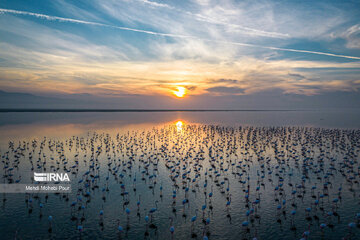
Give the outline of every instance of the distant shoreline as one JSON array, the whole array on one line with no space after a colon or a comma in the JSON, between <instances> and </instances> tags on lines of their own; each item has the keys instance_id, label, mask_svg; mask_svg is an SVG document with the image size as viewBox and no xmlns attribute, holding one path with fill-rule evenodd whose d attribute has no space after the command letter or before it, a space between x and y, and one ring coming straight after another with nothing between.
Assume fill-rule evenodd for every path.
<instances>
[{"instance_id":1,"label":"distant shoreline","mask_svg":"<svg viewBox=\"0 0 360 240\"><path fill-rule=\"evenodd\" d=\"M235 110L227 109L223 110L219 109L0 109L0 112L4 113L13 112L259 112L286 111L309 111L307 110L289 110L285 109L281 110L247 110Z\"/></svg>"}]
</instances>

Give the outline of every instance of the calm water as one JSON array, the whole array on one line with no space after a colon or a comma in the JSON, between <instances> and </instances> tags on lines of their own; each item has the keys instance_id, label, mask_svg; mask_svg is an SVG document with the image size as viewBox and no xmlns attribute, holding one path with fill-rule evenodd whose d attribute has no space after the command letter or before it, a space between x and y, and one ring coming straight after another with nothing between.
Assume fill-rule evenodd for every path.
<instances>
[{"instance_id":1,"label":"calm water","mask_svg":"<svg viewBox=\"0 0 360 240\"><path fill-rule=\"evenodd\" d=\"M21 239L79 239L110 238L133 239L203 239L203 234L213 239L301 239L305 231L310 231L309 239L360 239L360 231L356 214L360 212L359 160L360 142L360 111L343 110L339 111L273 112L210 112L116 113L0 113L0 145L2 182L21 180L20 183L32 183L32 167L39 172L69 171L73 190L71 194L3 194L0 215L0 225L1 239L12 239L16 236ZM319 227L322 222L327 225L323 230ZM347 226L351 222L355 223L354 229ZM78 232L78 226L84 227L82 232ZM51 232L48 218L51 214ZM197 215L197 219L192 224L191 219ZM118 231L119 224L123 229L122 233ZM170 226L176 229L171 235ZM153 208L157 208L154 213L148 212ZM144 216L150 216L147 224ZM207 225L202 219L210 219Z\"/></svg>"}]
</instances>

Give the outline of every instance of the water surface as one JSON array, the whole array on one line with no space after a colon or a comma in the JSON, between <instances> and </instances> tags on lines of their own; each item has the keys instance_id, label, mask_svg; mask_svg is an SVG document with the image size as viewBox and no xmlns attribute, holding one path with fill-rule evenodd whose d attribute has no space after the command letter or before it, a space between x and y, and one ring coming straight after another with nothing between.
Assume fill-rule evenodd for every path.
<instances>
[{"instance_id":1,"label":"water surface","mask_svg":"<svg viewBox=\"0 0 360 240\"><path fill-rule=\"evenodd\" d=\"M32 183L32 166L37 172L66 171L71 172L72 194L31 194L2 194L2 207L0 213L0 231L4 239L13 239L16 235L23 239L67 238L74 239L112 238L133 239L190 239L192 231L199 240L204 234L213 239L300 239L305 231L310 231L310 239L359 239L359 228L349 229L348 224L352 222L357 223L356 214L360 212L359 187L360 113L352 110L330 111L204 112L55 113L0 113L0 148L3 182L19 180L23 183ZM152 216L153 230L145 220L145 216ZM209 224L202 223L203 217L211 219ZM191 218L197 213L197 220L192 225ZM322 230L318 227L322 223L329 225ZM173 236L169 230L172 224L175 229ZM157 205L157 210L152 214L148 212ZM50 224L48 218L51 214L53 218L49 232ZM78 232L78 226L83 226L83 232ZM244 221L248 222L249 226L241 226ZM119 225L124 229L120 234ZM127 215L126 208L131 211Z\"/></svg>"}]
</instances>

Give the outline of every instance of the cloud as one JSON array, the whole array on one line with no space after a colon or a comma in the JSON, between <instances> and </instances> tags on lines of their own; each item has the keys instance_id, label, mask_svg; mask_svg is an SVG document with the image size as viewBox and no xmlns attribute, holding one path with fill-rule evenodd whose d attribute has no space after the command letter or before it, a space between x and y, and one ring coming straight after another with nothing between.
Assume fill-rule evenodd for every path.
<instances>
[{"instance_id":1,"label":"cloud","mask_svg":"<svg viewBox=\"0 0 360 240\"><path fill-rule=\"evenodd\" d=\"M89 50L97 48L81 40L80 42L61 52L53 52L57 47L56 45L45 53L41 50L21 48L13 45L0 43L0 57L21 65L9 67L4 65L0 67L2 78L0 82L0 89L9 90L19 89L31 92L45 92L90 93L98 95L123 93L128 94L153 95L170 95L168 90L180 85L186 87L189 91L189 95L201 95L211 92L216 95L247 94L262 92L275 87L285 92L309 95L318 94L329 89L341 91L355 91L359 88L358 75L360 64L355 62L349 63L276 60L267 61L246 57L234 61L230 64L205 62L195 59L139 61L131 61L124 59L115 59L105 62L101 57L89 62L88 52L79 53L75 51L84 47ZM111 54L111 49L105 49L99 48L100 53L95 52L91 55L106 54ZM306 73L307 79L295 80L304 76L299 69L303 69ZM61 46L66 43L59 40L51 42ZM317 85L317 89L309 89L311 84ZM343 71L341 75L333 74L339 70ZM340 84L346 80L347 84ZM44 43L42 47L48 47ZM228 89L223 87L233 87Z\"/></svg>"},{"instance_id":2,"label":"cloud","mask_svg":"<svg viewBox=\"0 0 360 240\"><path fill-rule=\"evenodd\" d=\"M288 38L291 36L288 34L280 33L261 30L247 27L237 24L226 22L219 20L214 19L200 14L196 14L189 12L184 12L187 14L194 17L196 20L201 21L208 23L226 26L226 27L231 28L232 31L240 31L243 33L251 35L255 35L264 37L279 38Z\"/></svg>"},{"instance_id":3,"label":"cloud","mask_svg":"<svg viewBox=\"0 0 360 240\"><path fill-rule=\"evenodd\" d=\"M288 75L293 78L297 80L300 80L305 79L305 76L304 76L300 74L293 73L289 73Z\"/></svg>"},{"instance_id":4,"label":"cloud","mask_svg":"<svg viewBox=\"0 0 360 240\"><path fill-rule=\"evenodd\" d=\"M357 24L350 27L343 32L339 34L332 37L339 37L345 39L347 42L346 46L351 49L360 49L360 24Z\"/></svg>"},{"instance_id":5,"label":"cloud","mask_svg":"<svg viewBox=\"0 0 360 240\"><path fill-rule=\"evenodd\" d=\"M193 91L197 89L197 86L184 86L187 90L192 91Z\"/></svg>"},{"instance_id":6,"label":"cloud","mask_svg":"<svg viewBox=\"0 0 360 240\"><path fill-rule=\"evenodd\" d=\"M171 9L173 9L175 8L167 4L155 2L156 1L142 0L141 0L139 1L149 5L153 7L159 7Z\"/></svg>"},{"instance_id":7,"label":"cloud","mask_svg":"<svg viewBox=\"0 0 360 240\"><path fill-rule=\"evenodd\" d=\"M244 89L237 87L231 87L219 86L217 87L213 87L205 89L208 91L208 92L222 94L239 94L244 93Z\"/></svg>"},{"instance_id":8,"label":"cloud","mask_svg":"<svg viewBox=\"0 0 360 240\"><path fill-rule=\"evenodd\" d=\"M66 18L48 15L23 11L14 10L8 9L4 9L0 8L0 14L8 13L12 14L33 16L38 18L45 19L51 21L55 21L75 23L81 24L92 25L101 27L105 27L117 29L127 31L137 32L152 35L175 38L190 38L195 39L222 44L227 44L246 47L259 48L289 52L312 54L343 58L360 60L360 57L345 55L329 53L325 52L313 51L297 49L286 48L267 46L260 45L247 43L219 40L202 38L196 36L165 33L158 32L139 29L118 26L94 22L79 20L70 18Z\"/></svg>"},{"instance_id":9,"label":"cloud","mask_svg":"<svg viewBox=\"0 0 360 240\"><path fill-rule=\"evenodd\" d=\"M211 80L210 83L224 83L231 84L235 84L239 82L238 80L230 79L225 79L221 78L223 79Z\"/></svg>"},{"instance_id":10,"label":"cloud","mask_svg":"<svg viewBox=\"0 0 360 240\"><path fill-rule=\"evenodd\" d=\"M146 0L140 0L140 1L153 7L158 7L171 9L174 11L190 16L195 20L213 24L221 25L232 28L232 30L240 30L247 34L267 37L278 38L290 38L289 34L267 31L262 30L248 27L228 22L206 16L199 13L195 13L177 8L174 7L170 5ZM199 3L201 5L205 5L200 2Z\"/></svg>"}]
</instances>

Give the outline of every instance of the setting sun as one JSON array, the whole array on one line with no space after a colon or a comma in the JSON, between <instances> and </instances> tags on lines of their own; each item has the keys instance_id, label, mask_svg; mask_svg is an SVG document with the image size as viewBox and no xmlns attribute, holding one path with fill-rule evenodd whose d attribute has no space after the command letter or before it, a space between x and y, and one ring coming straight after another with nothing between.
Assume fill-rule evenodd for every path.
<instances>
[{"instance_id":1,"label":"setting sun","mask_svg":"<svg viewBox=\"0 0 360 240\"><path fill-rule=\"evenodd\" d=\"M176 97L181 98L183 98L185 96L186 92L186 88L184 87L177 87L177 91L173 91L173 93Z\"/></svg>"}]
</instances>

